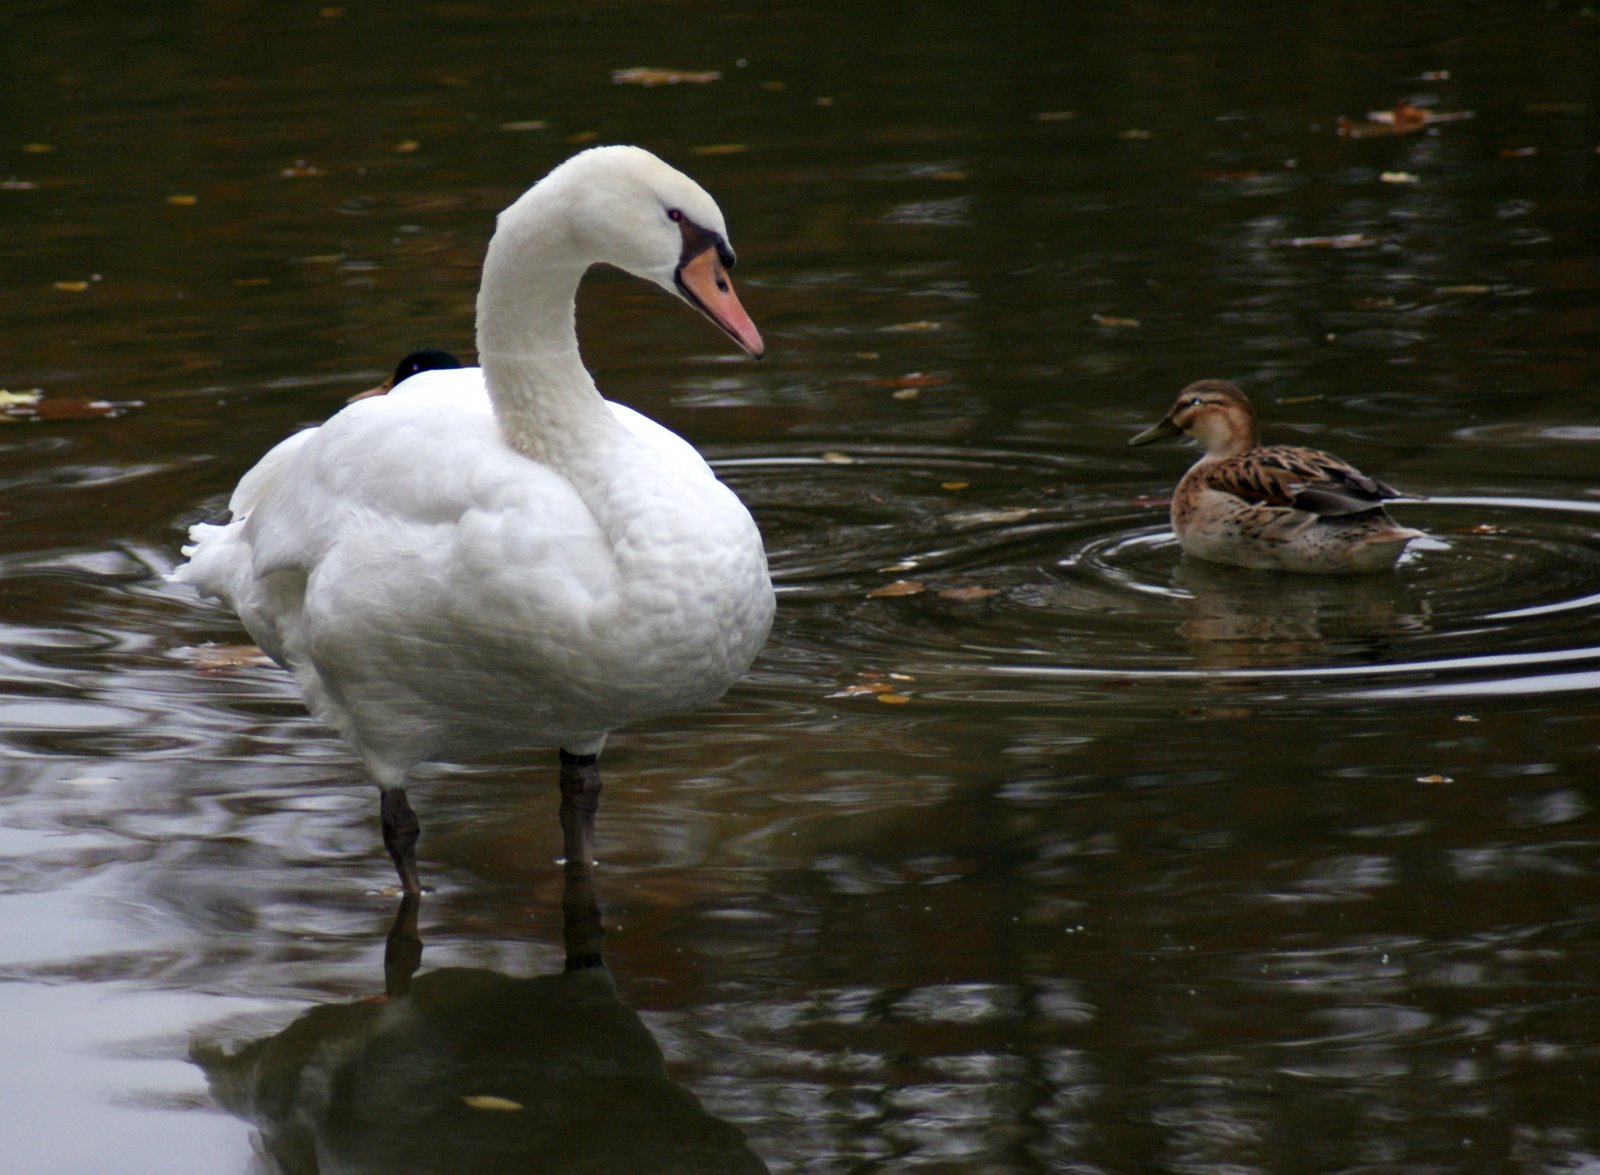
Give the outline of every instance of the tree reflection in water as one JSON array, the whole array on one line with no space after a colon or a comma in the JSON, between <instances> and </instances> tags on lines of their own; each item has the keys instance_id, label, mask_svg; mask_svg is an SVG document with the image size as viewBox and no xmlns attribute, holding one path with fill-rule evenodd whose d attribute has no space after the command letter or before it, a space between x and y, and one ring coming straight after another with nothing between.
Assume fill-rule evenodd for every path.
<instances>
[{"instance_id":1,"label":"tree reflection in water","mask_svg":"<svg viewBox=\"0 0 1600 1175\"><path fill-rule=\"evenodd\" d=\"M484 969L452 967L417 975L422 953L416 897L403 898L386 946L384 998L313 1007L280 1032L230 1051L215 1042L198 1042L191 1050L220 1105L257 1126L263 1170L286 1175L319 1172L441 1173L537 1171L766 1172L735 1127L708 1114L693 1094L671 1081L659 1046L634 1011L622 1003L601 954L602 929L591 870L568 867L563 896L566 968L563 973L519 978Z\"/></svg>"}]
</instances>

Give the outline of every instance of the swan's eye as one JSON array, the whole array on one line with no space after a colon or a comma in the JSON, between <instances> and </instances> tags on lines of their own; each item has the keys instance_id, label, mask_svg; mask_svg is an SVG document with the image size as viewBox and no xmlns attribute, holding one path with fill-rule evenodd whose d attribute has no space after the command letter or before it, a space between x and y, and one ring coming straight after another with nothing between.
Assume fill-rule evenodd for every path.
<instances>
[{"instance_id":1,"label":"swan's eye","mask_svg":"<svg viewBox=\"0 0 1600 1175\"><path fill-rule=\"evenodd\" d=\"M668 219L676 223L681 223L684 219L684 214L676 208L672 208L667 211Z\"/></svg>"}]
</instances>

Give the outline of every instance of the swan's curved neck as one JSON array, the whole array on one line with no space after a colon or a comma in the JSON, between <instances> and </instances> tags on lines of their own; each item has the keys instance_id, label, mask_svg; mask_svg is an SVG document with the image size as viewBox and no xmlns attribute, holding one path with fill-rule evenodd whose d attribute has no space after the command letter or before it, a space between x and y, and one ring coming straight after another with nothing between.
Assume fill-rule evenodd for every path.
<instances>
[{"instance_id":1,"label":"swan's curved neck","mask_svg":"<svg viewBox=\"0 0 1600 1175\"><path fill-rule=\"evenodd\" d=\"M560 237L547 225L525 219L509 226L503 218L486 255L477 305L477 342L480 362L498 421L508 444L532 459L558 466L593 443L597 436L616 425L581 360L575 326L575 295L587 265L568 258L551 243Z\"/></svg>"}]
</instances>

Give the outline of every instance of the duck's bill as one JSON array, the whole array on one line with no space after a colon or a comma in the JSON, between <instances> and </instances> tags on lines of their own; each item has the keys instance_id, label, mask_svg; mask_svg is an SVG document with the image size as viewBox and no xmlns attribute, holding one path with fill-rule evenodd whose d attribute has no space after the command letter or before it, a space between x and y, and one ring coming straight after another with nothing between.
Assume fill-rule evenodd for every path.
<instances>
[{"instance_id":1,"label":"duck's bill","mask_svg":"<svg viewBox=\"0 0 1600 1175\"><path fill-rule=\"evenodd\" d=\"M681 264L675 274L676 285L684 297L731 337L751 356L761 358L764 353L764 343L757 329L737 298L726 269L714 248L706 248Z\"/></svg>"},{"instance_id":2,"label":"duck's bill","mask_svg":"<svg viewBox=\"0 0 1600 1175\"><path fill-rule=\"evenodd\" d=\"M1165 418L1155 425L1133 437L1127 442L1129 446L1138 446L1181 435L1182 431L1170 418Z\"/></svg>"}]
</instances>

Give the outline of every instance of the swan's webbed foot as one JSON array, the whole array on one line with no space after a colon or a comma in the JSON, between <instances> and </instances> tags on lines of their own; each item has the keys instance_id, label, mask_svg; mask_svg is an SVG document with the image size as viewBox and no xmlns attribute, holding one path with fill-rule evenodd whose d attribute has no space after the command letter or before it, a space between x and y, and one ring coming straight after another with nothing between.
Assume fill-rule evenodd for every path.
<instances>
[{"instance_id":1,"label":"swan's webbed foot","mask_svg":"<svg viewBox=\"0 0 1600 1175\"><path fill-rule=\"evenodd\" d=\"M420 894L421 890L415 857L415 846L420 834L419 822L408 801L404 787L382 788L380 807L383 841L396 869L404 893L409 895Z\"/></svg>"},{"instance_id":2,"label":"swan's webbed foot","mask_svg":"<svg viewBox=\"0 0 1600 1175\"><path fill-rule=\"evenodd\" d=\"M560 819L563 830L564 856L567 868L592 868L593 862L594 820L598 808L601 786L596 755L575 755L560 750L560 788L561 794Z\"/></svg>"}]
</instances>

